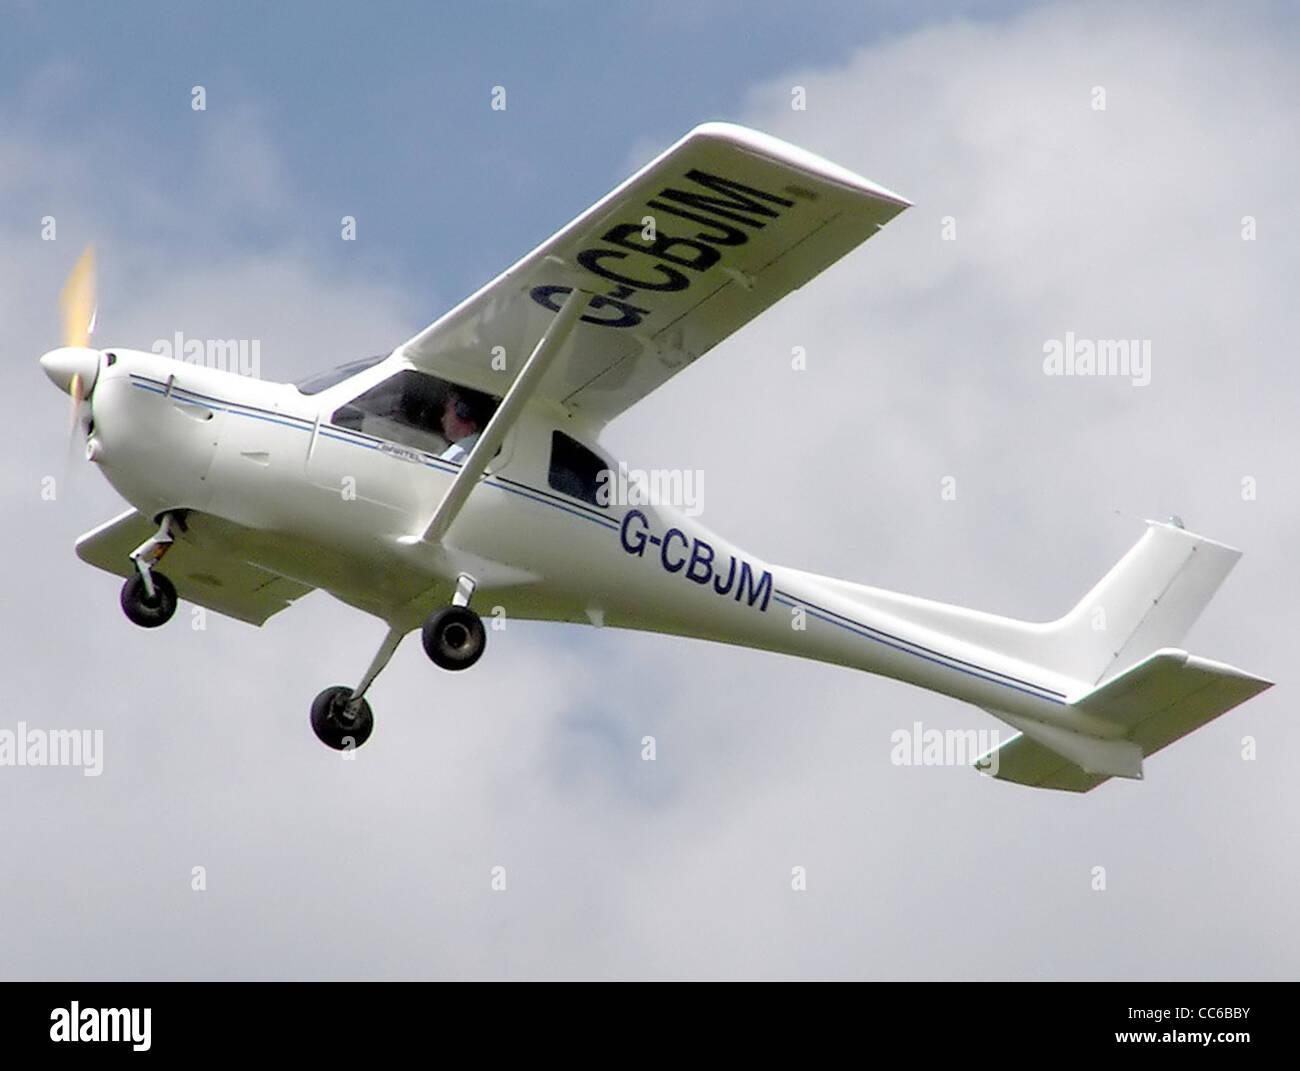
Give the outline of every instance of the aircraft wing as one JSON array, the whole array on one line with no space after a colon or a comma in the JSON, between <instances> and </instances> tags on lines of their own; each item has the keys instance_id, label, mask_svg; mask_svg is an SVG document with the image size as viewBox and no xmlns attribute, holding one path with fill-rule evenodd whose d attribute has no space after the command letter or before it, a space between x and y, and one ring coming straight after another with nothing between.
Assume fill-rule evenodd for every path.
<instances>
[{"instance_id":1,"label":"aircraft wing","mask_svg":"<svg viewBox=\"0 0 1300 1071\"><path fill-rule=\"evenodd\" d=\"M897 195L823 159L780 140L739 126L711 122L694 130L502 274L398 349L420 370L501 396L574 286L594 293L566 352L549 371L535 392L598 427L622 412L792 290L800 286L868 238L910 204Z\"/></svg>"},{"instance_id":2,"label":"aircraft wing","mask_svg":"<svg viewBox=\"0 0 1300 1071\"><path fill-rule=\"evenodd\" d=\"M180 598L254 625L260 624L314 588L234 558L213 553L209 548L199 549L178 537L168 550L160 569L173 583ZM85 562L125 578L135 574L129 555L157 530L157 525L135 510L130 510L80 537L76 544L76 553Z\"/></svg>"}]
</instances>

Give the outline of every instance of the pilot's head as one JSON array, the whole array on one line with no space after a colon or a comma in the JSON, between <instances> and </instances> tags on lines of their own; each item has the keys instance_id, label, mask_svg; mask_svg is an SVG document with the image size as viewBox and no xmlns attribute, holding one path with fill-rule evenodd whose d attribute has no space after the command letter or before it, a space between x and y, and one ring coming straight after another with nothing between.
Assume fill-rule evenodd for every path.
<instances>
[{"instance_id":1,"label":"pilot's head","mask_svg":"<svg viewBox=\"0 0 1300 1071\"><path fill-rule=\"evenodd\" d=\"M442 421L444 435L449 441L454 442L481 431L491 416L491 404L487 396L464 388L456 388L449 391L445 400Z\"/></svg>"}]
</instances>

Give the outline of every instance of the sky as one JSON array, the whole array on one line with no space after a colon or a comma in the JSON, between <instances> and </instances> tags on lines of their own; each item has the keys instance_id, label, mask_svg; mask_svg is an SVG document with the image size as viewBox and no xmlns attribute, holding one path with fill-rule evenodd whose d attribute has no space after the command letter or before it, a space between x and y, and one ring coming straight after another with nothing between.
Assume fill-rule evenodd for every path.
<instances>
[{"instance_id":1,"label":"sky","mask_svg":"<svg viewBox=\"0 0 1300 1071\"><path fill-rule=\"evenodd\" d=\"M0 13L0 327L10 373L0 477L9 532L4 664L12 699L0 724L103 730L103 771L0 767L0 976L9 979L839 978L850 979L1294 979L1300 971L1300 812L1289 759L1300 745L1289 678L1300 584L1295 342L1300 19L1284 4L664 4L7 4ZM260 339L263 377L282 381L400 343L518 258L698 122L742 122L830 158L915 202L879 235L738 333L606 429L605 445L634 466L704 470L707 526L766 560L1021 618L1046 621L1067 610L1141 533L1144 519L1179 515L1191 529L1246 551L1184 646L1277 681L1276 687L1148 760L1144 782L1110 781L1086 796L1036 791L954 767L894 765L890 734L913 727L997 729L992 717L951 700L846 669L671 637L517 621L493 636L483 662L464 675L438 672L409 638L371 691L377 732L351 762L319 746L306 723L311 697L362 672L383 625L317 592L259 629L217 617L145 633L122 618L117 580L76 560L75 538L125 507L90 465L68 465L67 408L36 362L58 339L57 292L83 245L93 240L101 262L99 342L139 348L172 336ZM1044 345L1067 336L1149 340L1151 382L1045 375ZM356 218L356 241L340 240L341 217Z\"/></svg>"}]
</instances>

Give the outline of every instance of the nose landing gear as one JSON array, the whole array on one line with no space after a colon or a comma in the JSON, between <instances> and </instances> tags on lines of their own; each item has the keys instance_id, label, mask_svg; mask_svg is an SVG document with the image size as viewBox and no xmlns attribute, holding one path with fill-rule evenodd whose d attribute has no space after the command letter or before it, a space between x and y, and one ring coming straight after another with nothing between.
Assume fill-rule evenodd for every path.
<instances>
[{"instance_id":1,"label":"nose landing gear","mask_svg":"<svg viewBox=\"0 0 1300 1071\"><path fill-rule=\"evenodd\" d=\"M124 583L120 596L121 606L127 618L140 627L153 628L163 625L173 616L177 606L177 592L171 581L153 569L174 542L172 532L173 516L169 513L163 515L158 532L129 555L138 572Z\"/></svg>"},{"instance_id":2,"label":"nose landing gear","mask_svg":"<svg viewBox=\"0 0 1300 1071\"><path fill-rule=\"evenodd\" d=\"M149 578L154 589L152 593L147 590L145 577L138 574L127 579L121 590L120 603L127 618L135 624L144 628L154 628L165 624L173 615L177 606L178 597L174 586L167 577L159 573L153 573Z\"/></svg>"}]
</instances>

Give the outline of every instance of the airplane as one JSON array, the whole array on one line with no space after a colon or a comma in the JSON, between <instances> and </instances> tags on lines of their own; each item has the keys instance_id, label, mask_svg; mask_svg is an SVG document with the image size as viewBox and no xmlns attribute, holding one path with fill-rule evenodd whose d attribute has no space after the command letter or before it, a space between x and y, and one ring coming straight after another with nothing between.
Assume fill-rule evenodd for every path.
<instances>
[{"instance_id":1,"label":"airplane","mask_svg":"<svg viewBox=\"0 0 1300 1071\"><path fill-rule=\"evenodd\" d=\"M1018 732L974 764L989 777L1035 787L1084 793L1112 777L1141 779L1145 758L1267 688L1272 682L1177 646L1241 554L1238 550L1186 530L1179 521L1150 522L1132 549L1064 616L1045 624L1010 619L770 563L726 540L671 504L608 494L618 464L600 443L603 427L769 307L878 232L911 204L884 187L780 139L737 125L707 122L692 131L511 267L389 354L358 360L296 384L270 382L152 352L90 345L95 311L93 254L83 254L62 293L64 345L41 356L43 370L72 400L75 438L131 508L76 540L84 562L125 578L119 602L132 623L154 629L173 617L179 598L256 626L317 588L382 621L387 631L357 684L326 687L311 704L310 725L325 746L350 752L370 738L375 720L366 693L406 635L419 629L427 656L443 670L462 671L478 663L487 643L480 606L513 618L588 624L693 637L839 664L913 684L976 705Z\"/></svg>"}]
</instances>

